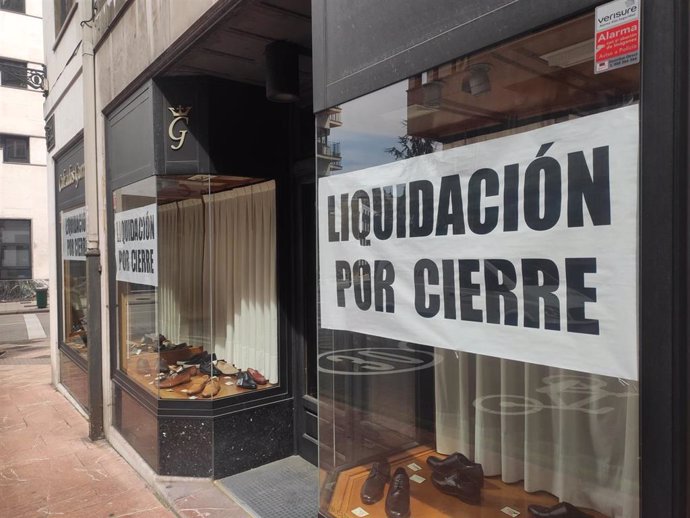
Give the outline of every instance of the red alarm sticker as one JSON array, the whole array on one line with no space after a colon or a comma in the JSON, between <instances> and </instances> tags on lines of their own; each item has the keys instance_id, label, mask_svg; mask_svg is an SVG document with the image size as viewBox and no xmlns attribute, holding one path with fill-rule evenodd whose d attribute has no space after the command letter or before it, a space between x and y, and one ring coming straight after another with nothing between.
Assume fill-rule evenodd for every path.
<instances>
[{"instance_id":1,"label":"red alarm sticker","mask_svg":"<svg viewBox=\"0 0 690 518\"><path fill-rule=\"evenodd\" d=\"M595 52L595 73L601 73L637 63L640 57L640 11L639 0L616 0L597 7L595 13Z\"/></svg>"}]
</instances>

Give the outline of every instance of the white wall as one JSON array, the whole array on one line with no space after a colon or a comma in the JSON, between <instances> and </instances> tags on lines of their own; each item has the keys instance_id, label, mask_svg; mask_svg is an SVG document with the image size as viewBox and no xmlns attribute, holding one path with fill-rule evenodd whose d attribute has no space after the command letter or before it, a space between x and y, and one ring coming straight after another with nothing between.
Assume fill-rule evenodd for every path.
<instances>
[{"instance_id":1,"label":"white wall","mask_svg":"<svg viewBox=\"0 0 690 518\"><path fill-rule=\"evenodd\" d=\"M38 63L43 63L43 30L41 18L2 10L0 13L0 57L10 58ZM30 2L27 2L28 9Z\"/></svg>"},{"instance_id":2,"label":"white wall","mask_svg":"<svg viewBox=\"0 0 690 518\"><path fill-rule=\"evenodd\" d=\"M50 274L50 260L48 202L46 167L46 155L43 112L42 108L44 99L41 92L35 90L5 87L0 86L0 134L10 134L30 137L29 164L4 163L0 153L0 219L31 219L32 237L32 274L35 279L48 279ZM37 68L44 62L43 49L42 5L40 0L26 0L26 14L0 10L0 57L15 59L28 62L30 66Z\"/></svg>"},{"instance_id":3,"label":"white wall","mask_svg":"<svg viewBox=\"0 0 690 518\"><path fill-rule=\"evenodd\" d=\"M0 168L0 217L4 219L31 219L32 241L32 247L33 277L39 279L48 279L50 255L49 245L48 212L47 214L48 197L46 185L46 171L45 166L33 166L9 164L3 164ZM44 142L40 142L40 146L45 146Z\"/></svg>"},{"instance_id":4,"label":"white wall","mask_svg":"<svg viewBox=\"0 0 690 518\"><path fill-rule=\"evenodd\" d=\"M26 89L0 87L0 133L7 133L34 136L44 136L44 125L42 105L43 103L43 98L40 92Z\"/></svg>"}]
</instances>

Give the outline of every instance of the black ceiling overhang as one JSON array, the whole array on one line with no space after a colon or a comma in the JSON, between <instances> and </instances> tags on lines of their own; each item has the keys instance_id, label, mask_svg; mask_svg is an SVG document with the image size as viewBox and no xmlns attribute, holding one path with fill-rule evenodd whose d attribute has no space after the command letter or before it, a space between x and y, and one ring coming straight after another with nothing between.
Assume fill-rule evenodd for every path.
<instances>
[{"instance_id":1,"label":"black ceiling overhang","mask_svg":"<svg viewBox=\"0 0 690 518\"><path fill-rule=\"evenodd\" d=\"M275 41L285 41L296 45L300 50L299 68L300 74L300 90L302 98L310 98L312 89L311 70L311 0L248 0L238 9L234 9L224 18L220 18L213 29L206 33L202 38L187 49L165 72L165 76L183 76L198 75L213 76L263 87L266 79L265 47Z\"/></svg>"}]
</instances>

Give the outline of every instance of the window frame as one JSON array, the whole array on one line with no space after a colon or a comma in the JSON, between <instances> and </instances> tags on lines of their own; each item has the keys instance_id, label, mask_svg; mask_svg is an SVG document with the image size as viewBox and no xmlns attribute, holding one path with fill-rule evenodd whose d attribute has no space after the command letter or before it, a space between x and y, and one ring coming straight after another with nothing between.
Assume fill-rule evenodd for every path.
<instances>
[{"instance_id":1,"label":"window frame","mask_svg":"<svg viewBox=\"0 0 690 518\"><path fill-rule=\"evenodd\" d=\"M13 13L22 14L26 14L26 0L13 0L16 2L20 2L21 6L21 10L4 7L2 3L1 4L2 0L0 0L0 11L13 12Z\"/></svg>"},{"instance_id":2,"label":"window frame","mask_svg":"<svg viewBox=\"0 0 690 518\"><path fill-rule=\"evenodd\" d=\"M29 84L28 76L29 62L14 59L10 58L0 57L0 87L7 88L13 88L25 90L29 88L28 84ZM24 69L24 78L22 83L20 79L9 76L7 79L3 79L3 75L2 71L5 66L15 67ZM5 83L6 80L13 81L10 83Z\"/></svg>"},{"instance_id":3,"label":"window frame","mask_svg":"<svg viewBox=\"0 0 690 518\"><path fill-rule=\"evenodd\" d=\"M2 234L0 231L0 280L5 281L33 279L33 264L32 241L33 237L32 220L30 219L12 218L2 218L0 221L0 228L4 222L22 222L28 224L28 243L18 243L14 242L10 243L3 243L2 238ZM2 265L2 258L5 248L26 249L29 254L29 263L28 267L6 267ZM4 272L8 272L9 271L29 271L29 277L6 277Z\"/></svg>"},{"instance_id":4,"label":"window frame","mask_svg":"<svg viewBox=\"0 0 690 518\"><path fill-rule=\"evenodd\" d=\"M5 134L0 136L0 147L2 147L2 162L10 164L31 164L30 141L30 137L22 135L13 135ZM7 143L11 138L17 141L23 140L26 144L26 158L20 158L8 157L8 149L9 147Z\"/></svg>"},{"instance_id":5,"label":"window frame","mask_svg":"<svg viewBox=\"0 0 690 518\"><path fill-rule=\"evenodd\" d=\"M54 11L55 35L55 41L59 40L63 32L64 27L65 27L77 5L77 0L53 0Z\"/></svg>"}]
</instances>

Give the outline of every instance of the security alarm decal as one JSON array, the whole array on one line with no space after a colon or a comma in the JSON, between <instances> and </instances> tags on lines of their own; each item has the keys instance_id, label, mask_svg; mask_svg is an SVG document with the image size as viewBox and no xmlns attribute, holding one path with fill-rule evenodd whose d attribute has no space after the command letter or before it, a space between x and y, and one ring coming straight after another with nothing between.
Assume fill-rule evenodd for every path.
<instances>
[{"instance_id":1,"label":"security alarm decal","mask_svg":"<svg viewBox=\"0 0 690 518\"><path fill-rule=\"evenodd\" d=\"M640 58L640 11L639 0L616 0L595 8L595 47L594 72L597 74L638 63Z\"/></svg>"}]
</instances>

